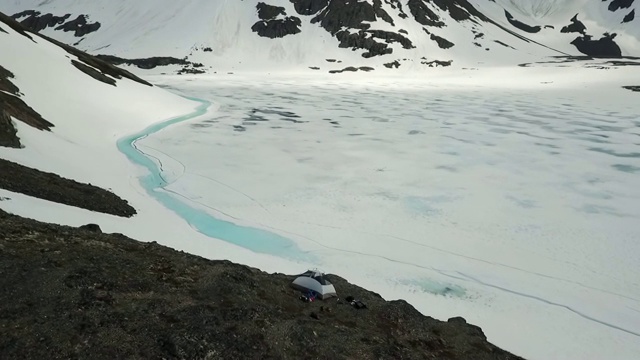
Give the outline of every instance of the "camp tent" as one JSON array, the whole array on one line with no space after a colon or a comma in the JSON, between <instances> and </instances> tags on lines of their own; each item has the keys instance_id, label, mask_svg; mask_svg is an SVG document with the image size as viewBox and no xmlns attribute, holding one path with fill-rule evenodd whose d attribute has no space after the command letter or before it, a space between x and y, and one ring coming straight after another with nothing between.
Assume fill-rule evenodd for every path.
<instances>
[{"instance_id":1,"label":"camp tent","mask_svg":"<svg viewBox=\"0 0 640 360\"><path fill-rule=\"evenodd\" d=\"M324 274L316 270L310 270L300 275L292 282L291 286L304 292L313 291L321 299L325 299L333 296L337 296L334 286L325 278Z\"/></svg>"}]
</instances>

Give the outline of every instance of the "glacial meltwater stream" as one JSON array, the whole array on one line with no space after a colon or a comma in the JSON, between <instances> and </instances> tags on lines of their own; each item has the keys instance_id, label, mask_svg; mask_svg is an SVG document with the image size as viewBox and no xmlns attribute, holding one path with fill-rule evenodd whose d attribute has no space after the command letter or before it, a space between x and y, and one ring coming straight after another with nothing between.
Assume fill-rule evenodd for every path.
<instances>
[{"instance_id":1,"label":"glacial meltwater stream","mask_svg":"<svg viewBox=\"0 0 640 360\"><path fill-rule=\"evenodd\" d=\"M126 136L117 141L117 147L131 161L146 168L149 173L140 178L140 183L150 195L186 221L194 228L203 234L216 239L222 240L258 253L268 254L295 260L310 261L311 257L299 249L293 241L277 234L260 229L242 226L226 221L218 219L203 210L190 205L186 201L173 196L163 189L170 184L162 177L162 170L148 155L136 147L136 142L171 125L185 121L204 115L211 104L206 101L194 98L188 99L201 103L194 112L162 122L154 124L137 133Z\"/></svg>"}]
</instances>

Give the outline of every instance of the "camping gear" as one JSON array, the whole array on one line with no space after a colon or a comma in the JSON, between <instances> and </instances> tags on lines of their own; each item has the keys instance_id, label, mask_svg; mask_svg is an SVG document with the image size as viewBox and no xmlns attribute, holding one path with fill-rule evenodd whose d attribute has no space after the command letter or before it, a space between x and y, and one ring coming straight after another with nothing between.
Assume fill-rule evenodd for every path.
<instances>
[{"instance_id":1,"label":"camping gear","mask_svg":"<svg viewBox=\"0 0 640 360\"><path fill-rule=\"evenodd\" d=\"M347 302L348 303L356 309L367 309L367 305L361 301L356 299L352 296L347 296L345 299Z\"/></svg>"},{"instance_id":2,"label":"camping gear","mask_svg":"<svg viewBox=\"0 0 640 360\"><path fill-rule=\"evenodd\" d=\"M291 286L295 288L311 295L312 296L306 296L312 301L312 299L318 298L323 300L327 298L337 296L334 286L325 278L324 274L316 270L310 270L300 275L292 282Z\"/></svg>"},{"instance_id":3,"label":"camping gear","mask_svg":"<svg viewBox=\"0 0 640 360\"><path fill-rule=\"evenodd\" d=\"M362 301L358 300L355 300L351 302L351 305L356 309L367 309L367 306Z\"/></svg>"}]
</instances>

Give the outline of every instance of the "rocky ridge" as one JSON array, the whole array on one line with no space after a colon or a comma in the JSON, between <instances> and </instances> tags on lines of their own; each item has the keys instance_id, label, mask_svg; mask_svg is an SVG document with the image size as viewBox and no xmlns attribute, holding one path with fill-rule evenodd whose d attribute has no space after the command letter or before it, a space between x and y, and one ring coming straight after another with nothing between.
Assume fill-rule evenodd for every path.
<instances>
[{"instance_id":1,"label":"rocky ridge","mask_svg":"<svg viewBox=\"0 0 640 360\"><path fill-rule=\"evenodd\" d=\"M521 359L488 342L481 329L458 317L443 322L421 314L405 301L386 301L377 294L359 287L336 275L327 275L341 297L308 303L299 299L300 294L289 286L293 276L278 274L268 274L256 269L226 261L211 261L152 243L141 243L117 234L102 234L95 225L80 229L43 223L8 214L0 210L0 303L0 351L4 359L25 359L29 358L68 359L160 358L168 359ZM347 295L366 303L367 309L356 309L344 300Z\"/></svg>"}]
</instances>

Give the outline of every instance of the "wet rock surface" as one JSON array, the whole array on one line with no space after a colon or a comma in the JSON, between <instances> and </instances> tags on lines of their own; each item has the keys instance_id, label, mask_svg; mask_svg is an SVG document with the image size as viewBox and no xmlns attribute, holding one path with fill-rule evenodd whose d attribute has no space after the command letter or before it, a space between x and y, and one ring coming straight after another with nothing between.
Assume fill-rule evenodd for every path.
<instances>
[{"instance_id":1,"label":"wet rock surface","mask_svg":"<svg viewBox=\"0 0 640 360\"><path fill-rule=\"evenodd\" d=\"M253 268L224 261L211 261L151 243L141 243L117 234L102 234L74 228L42 223L7 214L0 209L0 303L0 351L5 359L39 358L46 359L80 358L103 359L125 358L176 359L515 359L519 358L487 342L482 330L459 317L443 322L421 314L405 301L388 301L335 275L328 275L341 297L351 296L365 304L367 309L357 309L343 300L333 299L308 303L299 299L300 294L288 286L293 276L265 273Z\"/></svg>"}]
</instances>

